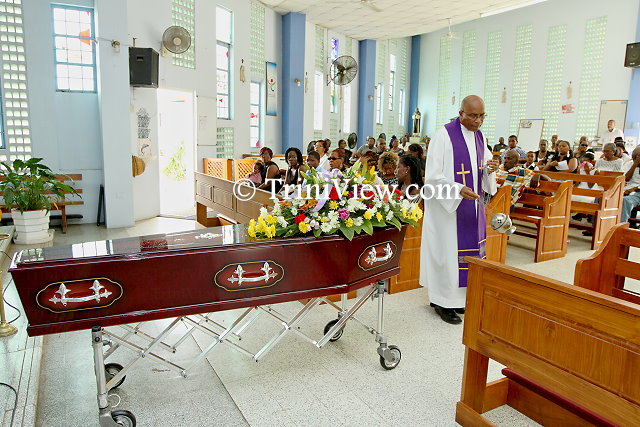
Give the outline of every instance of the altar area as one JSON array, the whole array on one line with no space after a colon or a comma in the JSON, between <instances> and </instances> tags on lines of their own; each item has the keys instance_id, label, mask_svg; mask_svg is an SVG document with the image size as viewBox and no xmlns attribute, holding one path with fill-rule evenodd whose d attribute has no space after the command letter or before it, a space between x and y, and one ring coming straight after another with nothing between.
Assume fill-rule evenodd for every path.
<instances>
[{"instance_id":1,"label":"altar area","mask_svg":"<svg viewBox=\"0 0 640 427\"><path fill-rule=\"evenodd\" d=\"M385 331L402 350L402 363L394 371L384 371L379 365L369 336L356 325L349 325L340 340L317 350L292 335L288 336L258 364L225 346L214 349L187 379L151 361L142 362L131 372L122 388L111 391L113 403L135 413L138 420L146 425L356 425L455 425L455 405L460 396L464 348L461 342L462 328L443 323L427 306L427 296L424 288L390 295L385 298ZM14 384L20 383L19 407L35 406L35 414L22 425L59 425L63 419L66 425L88 426L97 425L94 374L90 347L86 345L91 331L81 331L43 337L40 359L36 350L31 353L33 370L32 381L19 381L25 356L16 351L7 352L0 367L1 378L15 378ZM530 256L532 241L516 235L508 248L508 264L543 275L553 272L560 281L572 282L574 262L591 254L590 240L571 230L572 244L566 258L534 265ZM61 245L92 240L191 230L200 227L193 221L156 218L138 223L134 228L108 230L88 225L73 226L68 235L56 236L55 245ZM536 425L509 408L498 408L486 417L499 425ZM322 306L305 321L304 330L312 334L321 333L328 317L335 316L333 308ZM210 337L195 333L182 349L190 359L210 342ZM38 343L26 337L25 320L23 316L18 322L19 336L11 339L11 346L36 348ZM273 333L279 325L266 321L247 332L246 341ZM376 305L365 305L358 316L365 322L375 322ZM287 303L277 306L284 312L298 311L299 303ZM499 365L490 364L490 380L501 377ZM234 312L220 312L215 317L223 322L230 321ZM18 301L12 284L7 293L8 301ZM3 391L0 397L8 399L12 404L12 395ZM4 425L8 424L10 417L8 410L4 415ZM159 321L157 327L162 330L165 321Z\"/></svg>"}]
</instances>

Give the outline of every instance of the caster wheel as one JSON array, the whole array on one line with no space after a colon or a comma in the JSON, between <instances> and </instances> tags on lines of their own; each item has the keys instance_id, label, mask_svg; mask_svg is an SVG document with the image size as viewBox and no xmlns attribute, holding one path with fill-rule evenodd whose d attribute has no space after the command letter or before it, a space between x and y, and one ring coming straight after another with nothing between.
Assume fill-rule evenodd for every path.
<instances>
[{"instance_id":1,"label":"caster wheel","mask_svg":"<svg viewBox=\"0 0 640 427\"><path fill-rule=\"evenodd\" d=\"M324 329L324 334L326 335L329 331L338 321L338 318L327 323ZM334 342L340 339L343 334L344 329L341 329L335 333L334 336L329 339L330 342Z\"/></svg>"},{"instance_id":2,"label":"caster wheel","mask_svg":"<svg viewBox=\"0 0 640 427\"><path fill-rule=\"evenodd\" d=\"M394 360L388 361L382 356L380 356L380 363L383 368L387 370L391 370L395 368L399 364L401 360L401 352L398 347L394 345L390 345L388 348L392 355L393 359Z\"/></svg>"},{"instance_id":3,"label":"caster wheel","mask_svg":"<svg viewBox=\"0 0 640 427\"><path fill-rule=\"evenodd\" d=\"M118 424L124 427L136 427L136 419L134 415L130 411L124 410L118 410L113 412L112 410L111 415L114 421Z\"/></svg>"},{"instance_id":4,"label":"caster wheel","mask_svg":"<svg viewBox=\"0 0 640 427\"><path fill-rule=\"evenodd\" d=\"M107 383L109 381L120 372L123 368L123 366L117 363L106 363L105 366L106 379ZM120 386L124 381L127 377L125 375L119 382L112 387L112 388L116 388Z\"/></svg>"}]
</instances>

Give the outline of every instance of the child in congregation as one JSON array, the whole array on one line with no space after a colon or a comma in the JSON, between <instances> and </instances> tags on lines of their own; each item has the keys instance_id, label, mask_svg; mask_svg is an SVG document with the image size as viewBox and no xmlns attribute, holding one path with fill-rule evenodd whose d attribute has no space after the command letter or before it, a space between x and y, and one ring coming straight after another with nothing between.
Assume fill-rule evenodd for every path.
<instances>
[{"instance_id":1,"label":"child in congregation","mask_svg":"<svg viewBox=\"0 0 640 427\"><path fill-rule=\"evenodd\" d=\"M256 161L253 168L253 172L249 173L246 174L245 178L252 182L256 187L261 185L262 183L262 176L264 172L264 166L262 162L258 161Z\"/></svg>"},{"instance_id":2,"label":"child in congregation","mask_svg":"<svg viewBox=\"0 0 640 427\"><path fill-rule=\"evenodd\" d=\"M539 169L536 162L536 153L530 150L527 154L527 158L526 162L524 166L527 169L531 170L538 171Z\"/></svg>"},{"instance_id":3,"label":"child in congregation","mask_svg":"<svg viewBox=\"0 0 640 427\"><path fill-rule=\"evenodd\" d=\"M378 173L384 184L388 186L398 186L399 184L396 174L396 170L399 158L397 154L391 151L389 151L380 155L378 162Z\"/></svg>"}]
</instances>

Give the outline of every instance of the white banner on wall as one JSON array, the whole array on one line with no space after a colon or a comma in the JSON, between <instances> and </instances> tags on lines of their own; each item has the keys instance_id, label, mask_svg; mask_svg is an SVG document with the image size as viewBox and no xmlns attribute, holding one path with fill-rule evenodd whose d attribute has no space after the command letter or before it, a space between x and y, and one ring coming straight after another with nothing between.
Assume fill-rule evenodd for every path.
<instances>
[{"instance_id":1,"label":"white banner on wall","mask_svg":"<svg viewBox=\"0 0 640 427\"><path fill-rule=\"evenodd\" d=\"M277 116L277 89L278 85L277 78L277 67L275 63L271 62L266 62L266 115L271 116Z\"/></svg>"}]
</instances>

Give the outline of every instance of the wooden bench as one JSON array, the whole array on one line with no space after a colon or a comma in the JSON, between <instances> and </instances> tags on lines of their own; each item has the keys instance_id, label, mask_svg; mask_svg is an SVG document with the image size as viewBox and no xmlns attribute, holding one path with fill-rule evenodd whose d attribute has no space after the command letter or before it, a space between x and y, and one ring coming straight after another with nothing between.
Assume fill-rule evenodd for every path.
<instances>
[{"instance_id":1,"label":"wooden bench","mask_svg":"<svg viewBox=\"0 0 640 427\"><path fill-rule=\"evenodd\" d=\"M534 191L526 190L518 201L518 205L510 213L512 220L522 221L535 225L537 230L533 233L518 227L515 234L536 238L534 261L539 262L566 256L572 189L572 181L557 182L551 181L541 181L536 190L546 193L554 193L549 196L538 194Z\"/></svg>"},{"instance_id":2,"label":"wooden bench","mask_svg":"<svg viewBox=\"0 0 640 427\"><path fill-rule=\"evenodd\" d=\"M197 222L206 227L212 227L222 225L245 223L259 216L261 207L265 207L272 206L271 193L261 190L257 190L254 196L249 200L239 200L234 193L234 182L220 178L200 173L195 173L196 197L196 214ZM217 217L209 218L207 211L208 207L212 209L217 213Z\"/></svg>"},{"instance_id":3,"label":"wooden bench","mask_svg":"<svg viewBox=\"0 0 640 427\"><path fill-rule=\"evenodd\" d=\"M51 203L51 211L60 211L61 227L63 233L67 232L68 223L67 219L71 217L78 218L82 218L82 215L67 215L66 206L81 205L85 203L81 200L77 199L71 200L64 199L56 203ZM74 187L78 194L82 194L83 190L78 186L82 179L82 174L56 174L56 180L63 182ZM0 208L3 213L11 213L11 208L1 203ZM72 194L68 192L64 192L64 194ZM2 196L3 192L0 192L0 196ZM53 194L52 192L48 192L48 194ZM55 219L55 216L51 217Z\"/></svg>"},{"instance_id":4,"label":"wooden bench","mask_svg":"<svg viewBox=\"0 0 640 427\"><path fill-rule=\"evenodd\" d=\"M629 246L640 247L640 230L630 230L626 225L612 229L597 253L589 259L579 261L576 267L575 286L490 261L468 258L470 270L463 338L466 348L461 398L456 407L456 421L463 426L493 426L482 414L505 404L519 411L540 424L551 426L617 425L624 426L638 425L640 418L640 305L629 301L638 297L620 288L623 277L640 278L640 264L627 259ZM488 359L506 366L505 377L487 384Z\"/></svg>"},{"instance_id":5,"label":"wooden bench","mask_svg":"<svg viewBox=\"0 0 640 427\"><path fill-rule=\"evenodd\" d=\"M543 172L550 178L554 180L571 180L576 184L581 183L598 184L602 189L573 188L572 195L593 197L594 201L590 203L571 200L571 212L593 216L593 224L586 224L575 222L570 222L570 226L591 231L592 235L592 242L591 249L597 249L603 241L609 230L619 222L620 218L625 182L624 176L619 173L603 173L596 175L588 175L572 173L554 172Z\"/></svg>"}]
</instances>

